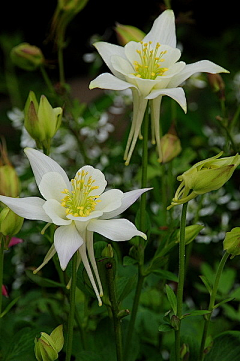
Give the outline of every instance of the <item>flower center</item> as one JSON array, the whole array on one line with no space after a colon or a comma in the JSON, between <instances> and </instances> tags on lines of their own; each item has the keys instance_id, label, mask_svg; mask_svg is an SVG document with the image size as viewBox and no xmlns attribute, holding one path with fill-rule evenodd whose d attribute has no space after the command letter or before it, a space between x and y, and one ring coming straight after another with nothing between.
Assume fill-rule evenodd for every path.
<instances>
[{"instance_id":1,"label":"flower center","mask_svg":"<svg viewBox=\"0 0 240 361\"><path fill-rule=\"evenodd\" d=\"M163 76L164 74L168 69L168 68L161 67L160 63L164 62L164 59L162 57L167 51L159 51L160 45L161 44L157 43L154 50L151 45L153 43L150 41L147 43L143 43L141 40L141 50L136 50L139 55L140 59L140 61L134 61L134 67L136 71L137 72L133 74L137 77L145 79L149 79L153 80L157 78L159 76Z\"/></svg>"},{"instance_id":2,"label":"flower center","mask_svg":"<svg viewBox=\"0 0 240 361\"><path fill-rule=\"evenodd\" d=\"M66 210L66 215L72 215L75 217L86 217L96 208L97 203L101 201L97 199L100 197L96 195L92 196L90 195L92 191L100 187L93 185L95 181L91 176L88 176L88 172L83 170L78 172L74 179L71 180L72 188L72 192L65 188L63 192L66 196L62 199L61 204Z\"/></svg>"}]
</instances>

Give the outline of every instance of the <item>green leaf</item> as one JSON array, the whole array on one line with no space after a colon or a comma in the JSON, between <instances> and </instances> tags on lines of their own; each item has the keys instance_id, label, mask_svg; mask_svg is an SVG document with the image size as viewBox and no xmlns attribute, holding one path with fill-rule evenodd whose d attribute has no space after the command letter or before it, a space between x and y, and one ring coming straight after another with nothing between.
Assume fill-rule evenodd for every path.
<instances>
[{"instance_id":1,"label":"green leaf","mask_svg":"<svg viewBox=\"0 0 240 361\"><path fill-rule=\"evenodd\" d=\"M136 284L137 280L137 276L136 274L131 277L120 277L116 279L116 286L117 290L118 300L119 303L123 301L133 289L135 289Z\"/></svg>"},{"instance_id":2,"label":"green leaf","mask_svg":"<svg viewBox=\"0 0 240 361\"><path fill-rule=\"evenodd\" d=\"M54 281L49 279L44 278L36 274L33 274L33 272L29 270L26 270L26 275L35 283L42 287L59 287L63 288L66 287L65 285Z\"/></svg>"},{"instance_id":3,"label":"green leaf","mask_svg":"<svg viewBox=\"0 0 240 361\"><path fill-rule=\"evenodd\" d=\"M209 294L211 294L212 290L212 287L209 281L206 276L200 275L202 276L199 276L202 281L204 284Z\"/></svg>"},{"instance_id":4,"label":"green leaf","mask_svg":"<svg viewBox=\"0 0 240 361\"><path fill-rule=\"evenodd\" d=\"M210 351L206 356L204 360L207 361L239 361L240 349L240 332L238 331L229 331L221 334L214 338L213 345L212 349Z\"/></svg>"},{"instance_id":5,"label":"green leaf","mask_svg":"<svg viewBox=\"0 0 240 361\"><path fill-rule=\"evenodd\" d=\"M160 279L164 279L175 282L178 282L178 277L173 273L169 271L165 270L157 269L159 270L155 270L154 273L157 273Z\"/></svg>"},{"instance_id":6,"label":"green leaf","mask_svg":"<svg viewBox=\"0 0 240 361\"><path fill-rule=\"evenodd\" d=\"M177 314L177 299L175 294L171 287L168 285L166 285L166 291L168 300L175 315Z\"/></svg>"},{"instance_id":7,"label":"green leaf","mask_svg":"<svg viewBox=\"0 0 240 361\"><path fill-rule=\"evenodd\" d=\"M28 327L27 327L23 329L22 329L13 336L9 345L7 352L3 361L34 361L36 360L34 356L34 339L37 333L36 331Z\"/></svg>"},{"instance_id":8,"label":"green leaf","mask_svg":"<svg viewBox=\"0 0 240 361\"><path fill-rule=\"evenodd\" d=\"M159 326L159 331L162 332L168 332L173 330L173 327L167 323L164 323Z\"/></svg>"},{"instance_id":9,"label":"green leaf","mask_svg":"<svg viewBox=\"0 0 240 361\"><path fill-rule=\"evenodd\" d=\"M78 355L77 353L76 361L102 361L102 357L98 354L91 351L81 351Z\"/></svg>"},{"instance_id":10,"label":"green leaf","mask_svg":"<svg viewBox=\"0 0 240 361\"><path fill-rule=\"evenodd\" d=\"M230 298L227 298L224 300L220 302L215 305L214 306L213 308L215 309L224 304L233 300L235 299L232 297L228 297Z\"/></svg>"},{"instance_id":11,"label":"green leaf","mask_svg":"<svg viewBox=\"0 0 240 361\"><path fill-rule=\"evenodd\" d=\"M195 310L188 313L183 315L183 318L185 318L189 316L201 316L206 314L210 314L212 312L208 310Z\"/></svg>"},{"instance_id":12,"label":"green leaf","mask_svg":"<svg viewBox=\"0 0 240 361\"><path fill-rule=\"evenodd\" d=\"M0 314L0 318L1 318L7 314L10 310L17 302L19 300L20 296L16 298L10 302L2 313Z\"/></svg>"}]
</instances>

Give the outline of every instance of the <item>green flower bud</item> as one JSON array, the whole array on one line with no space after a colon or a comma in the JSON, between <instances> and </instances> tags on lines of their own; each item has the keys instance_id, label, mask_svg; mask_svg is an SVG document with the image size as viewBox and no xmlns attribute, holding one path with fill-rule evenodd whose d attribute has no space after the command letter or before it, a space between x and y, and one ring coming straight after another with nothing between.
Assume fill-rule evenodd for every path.
<instances>
[{"instance_id":1,"label":"green flower bud","mask_svg":"<svg viewBox=\"0 0 240 361\"><path fill-rule=\"evenodd\" d=\"M0 213L0 233L1 233L5 236L9 236L9 241L12 236L16 234L21 230L24 219L16 214L10 209L8 207L4 207Z\"/></svg>"},{"instance_id":2,"label":"green flower bud","mask_svg":"<svg viewBox=\"0 0 240 361\"><path fill-rule=\"evenodd\" d=\"M162 159L159 159L159 162L164 163L170 162L173 159L182 151L181 146L180 139L175 135L170 133L166 133L161 139L161 147Z\"/></svg>"},{"instance_id":3,"label":"green flower bud","mask_svg":"<svg viewBox=\"0 0 240 361\"><path fill-rule=\"evenodd\" d=\"M185 243L186 245L192 242L196 237L199 233L204 227L203 225L195 224L196 225L191 225L186 227L185 230ZM179 228L173 236L173 239L174 237L176 243L179 243L180 241L180 231Z\"/></svg>"},{"instance_id":4,"label":"green flower bud","mask_svg":"<svg viewBox=\"0 0 240 361\"><path fill-rule=\"evenodd\" d=\"M209 192L220 188L229 180L233 173L240 163L240 157L237 153L235 156L218 159L221 156L222 152L217 155L211 158L198 162L187 171L177 178L181 183L176 192L171 204L167 209L169 209L176 205L185 203L201 194L204 194Z\"/></svg>"},{"instance_id":5,"label":"green flower bud","mask_svg":"<svg viewBox=\"0 0 240 361\"><path fill-rule=\"evenodd\" d=\"M133 26L129 25L124 25L117 23L115 30L117 35L118 41L120 45L125 46L128 42L133 41L140 41L144 38L145 34L144 32L137 28Z\"/></svg>"},{"instance_id":6,"label":"green flower bud","mask_svg":"<svg viewBox=\"0 0 240 361\"><path fill-rule=\"evenodd\" d=\"M6 145L4 141L4 139L0 145L0 194L3 195L12 197L16 197L19 195L20 191L20 184L18 176L10 161L8 157Z\"/></svg>"},{"instance_id":7,"label":"green flower bud","mask_svg":"<svg viewBox=\"0 0 240 361\"><path fill-rule=\"evenodd\" d=\"M224 250L232 255L232 258L237 255L240 255L240 227L235 227L237 228L233 228L230 232L227 232L224 240L223 243Z\"/></svg>"},{"instance_id":8,"label":"green flower bud","mask_svg":"<svg viewBox=\"0 0 240 361\"><path fill-rule=\"evenodd\" d=\"M40 66L44 64L44 57L41 51L38 47L31 45L27 43L22 43L12 49L10 55L12 60L14 64L23 69L29 71L33 71L39 67Z\"/></svg>"},{"instance_id":9,"label":"green flower bud","mask_svg":"<svg viewBox=\"0 0 240 361\"><path fill-rule=\"evenodd\" d=\"M41 335L39 339L35 338L35 345L34 352L35 350L35 355L38 361L53 361L58 359L58 354L61 350L63 346L64 342L62 327L64 326L60 325L49 335L41 331Z\"/></svg>"},{"instance_id":10,"label":"green flower bud","mask_svg":"<svg viewBox=\"0 0 240 361\"><path fill-rule=\"evenodd\" d=\"M37 144L40 148L45 147L49 147L50 142L54 135L55 135L61 124L62 118L62 107L52 108L52 107L44 95L41 96L39 105L34 92L30 91L28 98L25 105L24 111L25 117L24 121L24 125L31 137L35 140Z\"/></svg>"},{"instance_id":11,"label":"green flower bud","mask_svg":"<svg viewBox=\"0 0 240 361\"><path fill-rule=\"evenodd\" d=\"M103 250L101 254L103 258L104 257L111 258L114 256L113 249L111 245L112 244L108 244Z\"/></svg>"}]
</instances>

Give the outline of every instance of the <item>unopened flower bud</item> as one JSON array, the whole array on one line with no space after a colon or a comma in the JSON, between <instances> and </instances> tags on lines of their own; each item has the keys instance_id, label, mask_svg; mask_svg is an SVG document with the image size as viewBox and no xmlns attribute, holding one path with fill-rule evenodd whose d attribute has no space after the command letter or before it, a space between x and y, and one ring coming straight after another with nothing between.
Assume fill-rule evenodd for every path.
<instances>
[{"instance_id":1,"label":"unopened flower bud","mask_svg":"<svg viewBox=\"0 0 240 361\"><path fill-rule=\"evenodd\" d=\"M113 249L111 245L112 244L108 244L103 250L102 253L102 257L111 258L113 258L114 254L113 253Z\"/></svg>"},{"instance_id":2,"label":"unopened flower bud","mask_svg":"<svg viewBox=\"0 0 240 361\"><path fill-rule=\"evenodd\" d=\"M198 162L187 171L177 178L181 183L176 192L171 204L167 209L169 209L174 206L185 203L201 194L204 194L209 192L220 188L229 180L233 173L240 163L240 157L237 153L235 156L216 159L221 156L222 152L217 155L211 158Z\"/></svg>"},{"instance_id":3,"label":"unopened flower bud","mask_svg":"<svg viewBox=\"0 0 240 361\"><path fill-rule=\"evenodd\" d=\"M220 74L212 74L208 73L208 80L210 85L214 92L216 92L220 100L225 100L225 84Z\"/></svg>"},{"instance_id":4,"label":"unopened flower bud","mask_svg":"<svg viewBox=\"0 0 240 361\"><path fill-rule=\"evenodd\" d=\"M30 91L24 110L25 117L24 120L24 125L31 137L35 140L37 144L40 148L44 147L48 147L51 140L56 133L59 128L61 124L62 116L62 107L52 108L52 107L44 95L41 96L39 105L34 92Z\"/></svg>"},{"instance_id":5,"label":"unopened flower bud","mask_svg":"<svg viewBox=\"0 0 240 361\"><path fill-rule=\"evenodd\" d=\"M181 151L181 146L180 139L175 135L170 133L166 133L161 139L161 147L162 159L159 159L159 162L164 163L166 163L170 161L176 157Z\"/></svg>"},{"instance_id":6,"label":"unopened flower bud","mask_svg":"<svg viewBox=\"0 0 240 361\"><path fill-rule=\"evenodd\" d=\"M196 224L194 225L190 225L185 228L185 243L186 245L192 242L196 237L199 233L204 227L203 225ZM178 243L180 242L180 230L178 229L174 235L175 242Z\"/></svg>"},{"instance_id":7,"label":"unopened flower bud","mask_svg":"<svg viewBox=\"0 0 240 361\"><path fill-rule=\"evenodd\" d=\"M24 219L16 214L10 209L8 207L4 207L0 213L0 231L4 236L8 236L10 242L11 237L16 234L21 230Z\"/></svg>"},{"instance_id":8,"label":"unopened flower bud","mask_svg":"<svg viewBox=\"0 0 240 361\"><path fill-rule=\"evenodd\" d=\"M140 41L144 38L145 34L144 32L137 28L133 26L129 25L124 25L117 23L115 30L117 35L118 41L120 45L125 46L128 42L133 41Z\"/></svg>"},{"instance_id":9,"label":"unopened flower bud","mask_svg":"<svg viewBox=\"0 0 240 361\"><path fill-rule=\"evenodd\" d=\"M17 174L8 157L6 146L4 140L0 146L0 194L3 195L12 197L16 197L19 195L20 189L20 182Z\"/></svg>"},{"instance_id":10,"label":"unopened flower bud","mask_svg":"<svg viewBox=\"0 0 240 361\"><path fill-rule=\"evenodd\" d=\"M13 48L11 51L11 58L13 63L19 67L23 69L28 71L32 71L36 70L39 66L43 65L45 61L42 52L38 47L31 45L27 43L21 43Z\"/></svg>"},{"instance_id":11,"label":"unopened flower bud","mask_svg":"<svg viewBox=\"0 0 240 361\"><path fill-rule=\"evenodd\" d=\"M58 359L58 354L61 350L63 346L64 340L63 336L62 325L60 325L49 335L41 331L41 335L39 339L35 338L35 345L34 352L35 350L35 355L38 361L53 361Z\"/></svg>"},{"instance_id":12,"label":"unopened flower bud","mask_svg":"<svg viewBox=\"0 0 240 361\"><path fill-rule=\"evenodd\" d=\"M223 243L224 250L231 254L232 256L233 257L237 255L240 255L240 227L235 227L237 228L233 228L230 232L227 232L224 240Z\"/></svg>"}]
</instances>

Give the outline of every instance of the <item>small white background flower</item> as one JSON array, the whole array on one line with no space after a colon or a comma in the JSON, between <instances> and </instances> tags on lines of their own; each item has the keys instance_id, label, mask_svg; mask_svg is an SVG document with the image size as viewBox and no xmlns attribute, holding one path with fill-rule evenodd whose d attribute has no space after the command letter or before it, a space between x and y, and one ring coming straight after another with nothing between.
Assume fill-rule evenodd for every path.
<instances>
[{"instance_id":1,"label":"small white background flower","mask_svg":"<svg viewBox=\"0 0 240 361\"><path fill-rule=\"evenodd\" d=\"M15 198L0 196L0 200L10 208L17 214L27 219L34 220L39 220L54 224L58 226L54 234L54 244L50 249L43 263L38 270L57 252L62 270L65 270L69 261L77 250L85 267L97 296L101 305L102 286L98 274L93 251L93 232L96 232L113 241L125 241L130 239L135 236L140 236L146 239L146 235L138 230L135 225L126 219L112 219L120 214L136 201L140 195L149 189L145 189L135 190L125 193L117 189L114 189L104 192L107 183L102 172L88 165L80 168L76 174L75 178L69 181L68 176L58 163L42 153L32 148L26 148L25 152L29 160L40 192L44 199L37 197ZM87 252L99 286L99 290L97 289L87 257Z\"/></svg>"}]
</instances>

